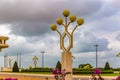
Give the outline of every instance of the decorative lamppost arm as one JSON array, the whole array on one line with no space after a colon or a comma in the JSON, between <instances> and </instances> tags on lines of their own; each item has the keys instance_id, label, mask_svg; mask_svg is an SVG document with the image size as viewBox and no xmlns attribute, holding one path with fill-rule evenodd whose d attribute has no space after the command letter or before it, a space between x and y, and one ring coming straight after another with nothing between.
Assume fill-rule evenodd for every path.
<instances>
[{"instance_id":1,"label":"decorative lamppost arm","mask_svg":"<svg viewBox=\"0 0 120 80\"><path fill-rule=\"evenodd\" d=\"M76 29L78 26L77 24L73 29L71 33L73 36L73 33Z\"/></svg>"}]
</instances>

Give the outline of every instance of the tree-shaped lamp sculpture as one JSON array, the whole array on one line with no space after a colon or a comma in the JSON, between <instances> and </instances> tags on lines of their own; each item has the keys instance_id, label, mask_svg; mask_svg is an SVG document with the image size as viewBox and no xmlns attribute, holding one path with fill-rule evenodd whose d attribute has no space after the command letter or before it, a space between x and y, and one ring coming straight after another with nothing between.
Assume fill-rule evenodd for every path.
<instances>
[{"instance_id":1,"label":"tree-shaped lamp sculpture","mask_svg":"<svg viewBox=\"0 0 120 80\"><path fill-rule=\"evenodd\" d=\"M55 24L51 24L51 26L50 26L53 31L57 31L60 36L60 49L62 49L63 50L62 55L62 69L64 69L68 72L71 72L71 74L67 74L65 80L72 80L72 53L70 51L72 47L73 49L73 33L76 29L76 28L84 23L84 22L83 18L78 18L77 20L75 15L71 15L69 16L70 13L69 10L65 10L64 9L63 14L65 18L65 22L64 20L65 23L63 23L63 19L62 18L58 18L56 21L56 22L58 25L62 25L64 28L64 32L62 33L57 29L57 25ZM69 25L73 22L75 22L76 20L77 25L75 25L75 26L71 32L68 30ZM67 47L66 48L64 42L65 44L65 37L68 37L68 40L69 42ZM68 16L69 18L69 23L68 20Z\"/></svg>"},{"instance_id":2,"label":"tree-shaped lamp sculpture","mask_svg":"<svg viewBox=\"0 0 120 80\"><path fill-rule=\"evenodd\" d=\"M37 66L38 57L34 56L32 60L34 61L34 68L38 67Z\"/></svg>"}]
</instances>

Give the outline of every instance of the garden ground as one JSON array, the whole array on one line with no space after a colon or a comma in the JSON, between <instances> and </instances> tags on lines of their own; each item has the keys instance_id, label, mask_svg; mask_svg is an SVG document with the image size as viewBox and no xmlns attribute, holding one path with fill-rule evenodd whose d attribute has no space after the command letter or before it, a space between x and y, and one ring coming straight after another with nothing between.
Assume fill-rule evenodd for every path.
<instances>
[{"instance_id":1,"label":"garden ground","mask_svg":"<svg viewBox=\"0 0 120 80\"><path fill-rule=\"evenodd\" d=\"M51 74L33 74L19 73L8 73L0 72L0 78L4 78L2 79L9 78L18 78L18 80L47 80L46 78L47 76L48 80L56 80L52 77L55 77ZM78 79L83 80L89 80L91 77L91 75L73 75L73 80L80 80ZM106 80L110 80L114 78L116 78L116 76L104 76L102 77Z\"/></svg>"}]
</instances>

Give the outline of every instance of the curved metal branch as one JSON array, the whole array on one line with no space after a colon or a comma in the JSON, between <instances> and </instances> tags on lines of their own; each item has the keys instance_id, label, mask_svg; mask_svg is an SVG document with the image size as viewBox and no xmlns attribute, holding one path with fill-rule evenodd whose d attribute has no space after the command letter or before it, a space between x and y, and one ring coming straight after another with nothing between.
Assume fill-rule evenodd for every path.
<instances>
[{"instance_id":1,"label":"curved metal branch","mask_svg":"<svg viewBox=\"0 0 120 80\"><path fill-rule=\"evenodd\" d=\"M67 26L71 25L69 24L73 22L71 22L70 21L67 25Z\"/></svg>"},{"instance_id":2,"label":"curved metal branch","mask_svg":"<svg viewBox=\"0 0 120 80\"><path fill-rule=\"evenodd\" d=\"M56 29L56 30L60 36L60 49L63 49L63 51L65 51L63 48L62 46L63 42L62 39L62 35L59 30Z\"/></svg>"},{"instance_id":3,"label":"curved metal branch","mask_svg":"<svg viewBox=\"0 0 120 80\"><path fill-rule=\"evenodd\" d=\"M77 24L73 29L71 33L72 35L73 33L76 29L78 26Z\"/></svg>"}]
</instances>

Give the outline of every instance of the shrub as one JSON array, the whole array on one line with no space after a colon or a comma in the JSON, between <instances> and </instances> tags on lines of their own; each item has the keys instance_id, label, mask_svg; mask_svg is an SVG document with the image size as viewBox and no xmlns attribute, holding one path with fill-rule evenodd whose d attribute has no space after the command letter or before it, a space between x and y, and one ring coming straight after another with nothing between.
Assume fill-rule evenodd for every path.
<instances>
[{"instance_id":1,"label":"shrub","mask_svg":"<svg viewBox=\"0 0 120 80\"><path fill-rule=\"evenodd\" d=\"M53 68L33 68L29 69L24 69L20 71L22 72L52 72Z\"/></svg>"},{"instance_id":2,"label":"shrub","mask_svg":"<svg viewBox=\"0 0 120 80\"><path fill-rule=\"evenodd\" d=\"M92 68L91 68L88 70L87 70L83 68L73 68L73 74L93 74L94 73L94 69ZM105 70L102 68L100 68L101 72L101 74L109 74L113 73L113 70Z\"/></svg>"},{"instance_id":3,"label":"shrub","mask_svg":"<svg viewBox=\"0 0 120 80\"><path fill-rule=\"evenodd\" d=\"M13 66L12 72L19 72L19 70L16 60Z\"/></svg>"}]
</instances>

